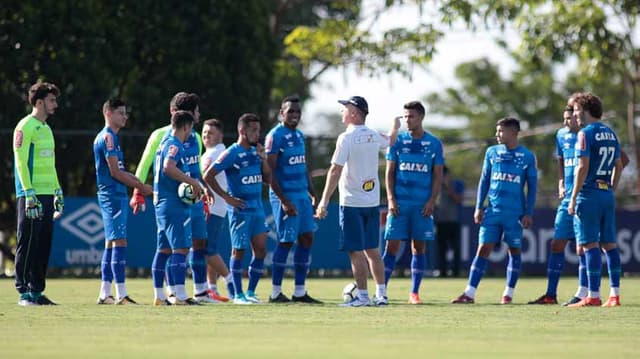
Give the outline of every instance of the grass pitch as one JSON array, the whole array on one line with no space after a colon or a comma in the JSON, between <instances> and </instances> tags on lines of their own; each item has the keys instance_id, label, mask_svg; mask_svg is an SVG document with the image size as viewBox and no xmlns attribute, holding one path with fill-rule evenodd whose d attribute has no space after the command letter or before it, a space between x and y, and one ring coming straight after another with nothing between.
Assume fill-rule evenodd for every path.
<instances>
[{"instance_id":1,"label":"grass pitch","mask_svg":"<svg viewBox=\"0 0 640 359\"><path fill-rule=\"evenodd\" d=\"M622 308L568 308L557 306L536 306L523 304L543 294L547 279L520 279L513 305L503 306L497 304L504 288L504 279L488 278L482 280L475 305L452 305L448 302L463 291L467 279L438 279L424 278L421 295L426 304L419 306L406 305L409 279L392 279L389 294L391 306L379 308L339 308L342 288L350 279L313 279L308 282L309 293L327 303L321 306L297 305L272 305L238 306L227 304L192 307L151 307L152 279L128 280L129 295L143 305L135 306L99 306L95 304L100 280L74 279L54 279L48 281L47 295L61 305L53 307L18 307L12 279L0 280L0 358L162 358L166 357L319 358L412 358L418 355L436 358L460 357L471 358L557 357L566 358L636 358L640 356L640 278L622 279ZM574 293L575 278L565 278L560 283L559 300L566 300ZM270 292L270 278L263 278L258 288L258 295L265 300ZM291 293L293 279L285 279L285 292ZM608 287L604 278L602 292L608 295Z\"/></svg>"}]
</instances>

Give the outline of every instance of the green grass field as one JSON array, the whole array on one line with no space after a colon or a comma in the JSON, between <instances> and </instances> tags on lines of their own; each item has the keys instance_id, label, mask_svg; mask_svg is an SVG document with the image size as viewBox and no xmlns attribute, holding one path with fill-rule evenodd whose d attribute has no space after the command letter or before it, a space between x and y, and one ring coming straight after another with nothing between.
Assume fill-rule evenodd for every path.
<instances>
[{"instance_id":1,"label":"green grass field","mask_svg":"<svg viewBox=\"0 0 640 359\"><path fill-rule=\"evenodd\" d=\"M349 279L313 279L308 282L309 293L327 302L321 306L297 305L271 305L239 306L228 304L193 307L151 307L152 292L150 279L128 280L129 295L143 304L138 306L97 306L95 302L99 287L99 280L75 279L54 279L48 281L47 295L62 305L51 307L19 307L12 279L0 280L0 358L106 358L221 357L328 358L343 357L404 359L424 355L437 358L458 357L472 358L481 357L500 358L529 357L596 358L640 358L640 278L623 279L622 308L585 308L571 309L558 306L533 306L523 304L542 293L546 287L546 279L520 279L513 306L497 305L504 286L504 279L485 278L481 283L475 305L453 306L448 301L463 290L467 279L424 279L421 298L427 303L418 307L406 304L409 279L393 279L389 291L390 307L340 308L341 290ZM564 300L573 295L575 279L566 277L560 284L559 300ZM264 277L258 288L258 295L265 300L270 290L270 280ZM293 280L285 279L285 290L290 293ZM608 284L603 279L603 293L608 295Z\"/></svg>"}]
</instances>

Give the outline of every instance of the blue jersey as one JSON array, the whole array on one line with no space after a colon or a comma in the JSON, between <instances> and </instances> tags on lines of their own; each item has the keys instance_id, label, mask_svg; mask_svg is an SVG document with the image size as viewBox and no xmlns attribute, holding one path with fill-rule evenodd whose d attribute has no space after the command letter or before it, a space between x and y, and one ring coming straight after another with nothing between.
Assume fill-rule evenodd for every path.
<instances>
[{"instance_id":1,"label":"blue jersey","mask_svg":"<svg viewBox=\"0 0 640 359\"><path fill-rule=\"evenodd\" d=\"M161 142L156 153L154 163L154 203L157 210L176 209L184 210L187 206L178 198L178 187L180 182L169 177L163 170L163 163L168 159L175 161L177 168L187 174L189 170L186 162L185 151L184 147L181 141L173 135L169 134Z\"/></svg>"},{"instance_id":2,"label":"blue jersey","mask_svg":"<svg viewBox=\"0 0 640 359\"><path fill-rule=\"evenodd\" d=\"M226 175L228 184L228 193L232 196L243 200L246 207L242 209L233 209L235 208L227 204L227 210L239 213L253 213L258 209L262 209L262 159L257 153L256 148L252 146L250 149L246 149L235 142L221 154L214 163L213 166L217 173L224 171Z\"/></svg>"},{"instance_id":3,"label":"blue jersey","mask_svg":"<svg viewBox=\"0 0 640 359\"><path fill-rule=\"evenodd\" d=\"M556 136L556 142L557 156L563 159L564 173L565 199L570 199L574 183L574 171L577 164L577 159L575 156L575 146L577 138L577 133L572 132L566 127L558 130Z\"/></svg>"},{"instance_id":4,"label":"blue jersey","mask_svg":"<svg viewBox=\"0 0 640 359\"><path fill-rule=\"evenodd\" d=\"M416 139L412 137L408 131L399 134L397 140L392 147L388 149L386 159L395 162L395 182L394 193L396 200L399 205L417 205L422 206L431 198L432 186L433 166L438 165L444 165L444 158L441 140L429 133L425 132L421 138Z\"/></svg>"},{"instance_id":5,"label":"blue jersey","mask_svg":"<svg viewBox=\"0 0 640 359\"><path fill-rule=\"evenodd\" d=\"M517 216L532 215L536 197L537 185L537 173L535 156L527 149L521 145L510 151L505 145L499 144L488 148L485 155L481 177L479 181L477 197L476 208L481 208L488 194L489 207L493 212ZM526 181L527 187L527 193L526 202L524 187Z\"/></svg>"},{"instance_id":6,"label":"blue jersey","mask_svg":"<svg viewBox=\"0 0 640 359\"><path fill-rule=\"evenodd\" d=\"M287 199L292 200L309 197L306 159L305 150L305 140L302 132L296 129L293 130L281 124L280 123L267 134L266 143L266 154L278 154L277 164L274 173ZM270 194L272 198L278 198L271 189Z\"/></svg>"},{"instance_id":7,"label":"blue jersey","mask_svg":"<svg viewBox=\"0 0 640 359\"><path fill-rule=\"evenodd\" d=\"M99 132L94 141L93 147L95 163L98 194L107 195L127 196L126 186L112 177L110 173L107 161L107 157L117 157L118 163L118 167L122 170L124 170L123 154L120 148L118 136L110 127L106 127Z\"/></svg>"},{"instance_id":8,"label":"blue jersey","mask_svg":"<svg viewBox=\"0 0 640 359\"><path fill-rule=\"evenodd\" d=\"M591 189L612 190L612 185L611 181L615 160L620 158L620 146L615 132L605 125L599 122L588 125L579 131L575 154L576 158L585 157L589 157L589 169L583 187L586 190Z\"/></svg>"},{"instance_id":9,"label":"blue jersey","mask_svg":"<svg viewBox=\"0 0 640 359\"><path fill-rule=\"evenodd\" d=\"M202 174L200 166L201 145L201 141L196 131L192 129L191 134L183 144L185 161L188 166L188 172L185 172L191 177L199 180L202 178ZM171 126L165 135L163 139L171 135Z\"/></svg>"}]
</instances>

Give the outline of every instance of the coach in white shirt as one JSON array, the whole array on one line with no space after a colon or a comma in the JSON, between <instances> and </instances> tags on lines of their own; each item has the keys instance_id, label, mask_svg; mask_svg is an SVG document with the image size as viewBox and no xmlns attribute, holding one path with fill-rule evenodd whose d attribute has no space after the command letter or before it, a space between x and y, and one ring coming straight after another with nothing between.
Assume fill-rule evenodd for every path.
<instances>
[{"instance_id":1,"label":"coach in white shirt","mask_svg":"<svg viewBox=\"0 0 640 359\"><path fill-rule=\"evenodd\" d=\"M358 288L358 295L350 302L342 305L357 307L371 305L367 288L368 269L370 269L376 284L376 293L373 299L373 305L387 305L386 287L384 283L384 268L378 248L380 219L379 209L380 197L380 184L378 176L379 152L390 145L390 141L394 141L400 124L399 119L395 119L391 132L388 136L373 130L364 125L368 110L368 105L364 97L354 96L346 100L337 101L344 106L342 113L342 122L347 125L346 131L339 135L328 173L324 190L316 211L316 216L321 219L326 217L329 200L338 185L340 210L339 217L340 228L339 249L348 252L351 262L353 274Z\"/></svg>"}]
</instances>

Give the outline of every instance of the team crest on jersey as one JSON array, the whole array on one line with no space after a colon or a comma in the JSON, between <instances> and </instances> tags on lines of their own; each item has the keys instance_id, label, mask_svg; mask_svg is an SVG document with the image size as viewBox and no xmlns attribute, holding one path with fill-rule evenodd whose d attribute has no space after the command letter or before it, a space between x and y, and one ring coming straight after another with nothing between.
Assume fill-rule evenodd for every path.
<instances>
[{"instance_id":1,"label":"team crest on jersey","mask_svg":"<svg viewBox=\"0 0 640 359\"><path fill-rule=\"evenodd\" d=\"M106 133L104 137L105 142L107 150L110 151L114 150L114 141L112 135L108 133Z\"/></svg>"},{"instance_id":2,"label":"team crest on jersey","mask_svg":"<svg viewBox=\"0 0 640 359\"><path fill-rule=\"evenodd\" d=\"M179 150L177 146L171 144L168 150L168 155L172 157L176 156Z\"/></svg>"},{"instance_id":3,"label":"team crest on jersey","mask_svg":"<svg viewBox=\"0 0 640 359\"><path fill-rule=\"evenodd\" d=\"M22 130L17 130L15 133L14 142L14 146L15 148L19 148L22 146L23 140L23 134Z\"/></svg>"},{"instance_id":4,"label":"team crest on jersey","mask_svg":"<svg viewBox=\"0 0 640 359\"><path fill-rule=\"evenodd\" d=\"M375 187L375 182L372 178L371 180L368 180L363 183L362 188L365 192L371 192Z\"/></svg>"},{"instance_id":5,"label":"team crest on jersey","mask_svg":"<svg viewBox=\"0 0 640 359\"><path fill-rule=\"evenodd\" d=\"M291 139L292 135L290 134L286 134L284 137L287 139Z\"/></svg>"}]
</instances>

